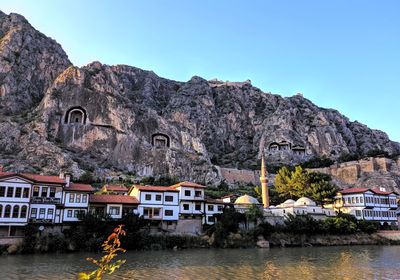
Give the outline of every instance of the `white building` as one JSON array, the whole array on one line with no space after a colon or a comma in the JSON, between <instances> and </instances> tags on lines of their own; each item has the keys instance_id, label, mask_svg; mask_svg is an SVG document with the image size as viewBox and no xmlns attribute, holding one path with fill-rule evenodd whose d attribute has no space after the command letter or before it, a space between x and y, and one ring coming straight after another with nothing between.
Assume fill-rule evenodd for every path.
<instances>
[{"instance_id":1,"label":"white building","mask_svg":"<svg viewBox=\"0 0 400 280\"><path fill-rule=\"evenodd\" d=\"M179 205L180 219L201 219L205 215L205 211L204 206L205 208L204 190L206 186L191 182L181 182L177 184L170 187L171 189L175 189L179 191L179 201L180 199Z\"/></svg>"},{"instance_id":2,"label":"white building","mask_svg":"<svg viewBox=\"0 0 400 280\"><path fill-rule=\"evenodd\" d=\"M153 224L158 224L165 228L175 227L176 223L179 218L179 191L175 189L169 187L161 186L146 186L134 185L129 191L129 195L135 197L139 202L138 210L138 214L147 220L154 221Z\"/></svg>"},{"instance_id":3,"label":"white building","mask_svg":"<svg viewBox=\"0 0 400 280\"><path fill-rule=\"evenodd\" d=\"M249 208L254 205L259 206L261 209L262 205L256 198L255 198L246 194L242 196L241 196L236 199L234 203L234 207L236 210L237 211L241 213L245 213L248 209Z\"/></svg>"},{"instance_id":4,"label":"white building","mask_svg":"<svg viewBox=\"0 0 400 280\"><path fill-rule=\"evenodd\" d=\"M114 219L120 219L127 215L135 214L137 210L139 202L135 197L126 195L95 194L90 196L89 202L90 208L90 212L97 215L102 216L108 216Z\"/></svg>"},{"instance_id":5,"label":"white building","mask_svg":"<svg viewBox=\"0 0 400 280\"><path fill-rule=\"evenodd\" d=\"M215 215L218 214L222 214L225 206L229 205L231 203L227 203L220 199L214 199L206 198L205 201L205 215L202 222L204 224L213 225L216 221Z\"/></svg>"},{"instance_id":6,"label":"white building","mask_svg":"<svg viewBox=\"0 0 400 280\"><path fill-rule=\"evenodd\" d=\"M85 184L74 183L70 183L69 186L64 187L62 204L65 206L62 212L62 222L78 222L80 214L86 214L89 209L89 198L90 194L95 190L91 185Z\"/></svg>"},{"instance_id":7,"label":"white building","mask_svg":"<svg viewBox=\"0 0 400 280\"><path fill-rule=\"evenodd\" d=\"M389 225L398 225L397 216L396 212L398 207L397 202L398 194L394 192L388 192L383 189L353 188L339 191L335 199L335 203L331 207L337 211L350 214L354 216L359 220L363 219L371 221L376 221L383 225L385 222Z\"/></svg>"},{"instance_id":8,"label":"white building","mask_svg":"<svg viewBox=\"0 0 400 280\"><path fill-rule=\"evenodd\" d=\"M332 217L337 215L333 209L326 209L321 206L317 205L314 201L306 197L302 197L295 201L291 199L286 200L285 202L276 206L270 206L266 211L270 213L274 216L282 217L286 218L290 214L294 216L299 215L308 215L316 219L324 219L328 217Z\"/></svg>"},{"instance_id":9,"label":"white building","mask_svg":"<svg viewBox=\"0 0 400 280\"><path fill-rule=\"evenodd\" d=\"M28 223L30 195L32 183L32 180L19 176L15 173L3 172L0 169L0 237L4 237L23 236L22 229Z\"/></svg>"}]
</instances>

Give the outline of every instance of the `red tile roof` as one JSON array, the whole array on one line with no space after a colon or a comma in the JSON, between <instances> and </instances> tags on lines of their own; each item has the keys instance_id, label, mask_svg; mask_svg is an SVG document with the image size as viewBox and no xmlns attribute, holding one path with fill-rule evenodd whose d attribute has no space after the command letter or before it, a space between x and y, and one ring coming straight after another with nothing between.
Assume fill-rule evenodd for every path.
<instances>
[{"instance_id":1,"label":"red tile roof","mask_svg":"<svg viewBox=\"0 0 400 280\"><path fill-rule=\"evenodd\" d=\"M60 177L58 176L51 176L41 175L26 173L3 172L2 172L0 172L0 178L2 178L18 176L37 183L45 183L60 184L64 184L66 183L65 179L58 178Z\"/></svg>"},{"instance_id":2,"label":"red tile roof","mask_svg":"<svg viewBox=\"0 0 400 280\"><path fill-rule=\"evenodd\" d=\"M173 192L179 192L179 190L176 190L170 187L164 186L148 186L150 185L143 186L139 185L135 185L133 186L141 191L149 191L166 192L164 191Z\"/></svg>"},{"instance_id":3,"label":"red tile roof","mask_svg":"<svg viewBox=\"0 0 400 280\"><path fill-rule=\"evenodd\" d=\"M72 183L69 188L65 188L66 191L80 191L91 192L95 190L92 186L88 184Z\"/></svg>"},{"instance_id":4,"label":"red tile roof","mask_svg":"<svg viewBox=\"0 0 400 280\"><path fill-rule=\"evenodd\" d=\"M139 204L138 200L135 197L127 195L91 195L89 201L91 202L89 203L108 204Z\"/></svg>"},{"instance_id":5,"label":"red tile roof","mask_svg":"<svg viewBox=\"0 0 400 280\"><path fill-rule=\"evenodd\" d=\"M396 193L388 191L383 191L378 188L375 188L370 190L377 194L387 195L395 193L393 194L397 194Z\"/></svg>"},{"instance_id":6,"label":"red tile roof","mask_svg":"<svg viewBox=\"0 0 400 280\"><path fill-rule=\"evenodd\" d=\"M185 187L202 188L206 188L206 186L202 185L192 182L184 181L185 182L181 182L176 184L170 187L172 188Z\"/></svg>"},{"instance_id":7,"label":"red tile roof","mask_svg":"<svg viewBox=\"0 0 400 280\"><path fill-rule=\"evenodd\" d=\"M347 189L339 191L339 193L344 194L359 193L363 193L367 191L369 191L369 189L367 188L350 188L348 189Z\"/></svg>"},{"instance_id":8,"label":"red tile roof","mask_svg":"<svg viewBox=\"0 0 400 280\"><path fill-rule=\"evenodd\" d=\"M124 186L114 185L105 185L104 188L108 191L122 191L127 192L128 190L128 188Z\"/></svg>"}]
</instances>

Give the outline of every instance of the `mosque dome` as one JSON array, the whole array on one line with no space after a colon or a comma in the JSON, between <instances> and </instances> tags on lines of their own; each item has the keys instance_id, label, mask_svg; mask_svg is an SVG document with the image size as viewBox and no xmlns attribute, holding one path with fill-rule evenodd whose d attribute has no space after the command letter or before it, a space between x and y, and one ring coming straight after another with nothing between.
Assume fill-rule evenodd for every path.
<instances>
[{"instance_id":1,"label":"mosque dome","mask_svg":"<svg viewBox=\"0 0 400 280\"><path fill-rule=\"evenodd\" d=\"M246 194L246 195L241 196L238 198L236 200L234 204L260 204L258 200L255 198Z\"/></svg>"},{"instance_id":2,"label":"mosque dome","mask_svg":"<svg viewBox=\"0 0 400 280\"><path fill-rule=\"evenodd\" d=\"M316 206L316 203L312 200L306 197L302 197L298 199L294 204L294 206Z\"/></svg>"},{"instance_id":3,"label":"mosque dome","mask_svg":"<svg viewBox=\"0 0 400 280\"><path fill-rule=\"evenodd\" d=\"M292 207L295 203L296 202L292 199L289 199L284 202L278 205L278 207L284 208L285 207Z\"/></svg>"}]
</instances>

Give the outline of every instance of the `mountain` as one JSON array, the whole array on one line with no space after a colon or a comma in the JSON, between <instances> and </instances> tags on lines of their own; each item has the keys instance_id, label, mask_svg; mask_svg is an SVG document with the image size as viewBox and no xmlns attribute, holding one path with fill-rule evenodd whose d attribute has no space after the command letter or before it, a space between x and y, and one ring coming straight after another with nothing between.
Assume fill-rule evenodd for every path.
<instances>
[{"instance_id":1,"label":"mountain","mask_svg":"<svg viewBox=\"0 0 400 280\"><path fill-rule=\"evenodd\" d=\"M300 95L287 98L264 92L251 85L251 81L237 82L208 81L196 76L185 82L172 81L158 76L153 72L124 65L110 66L95 62L83 67L74 67L59 44L33 28L22 16L15 14L6 15L0 12L0 144L0 163L10 170L57 173L61 170L72 172L76 176L82 175L84 171L90 171L99 177L113 176L122 172L135 174L139 176L170 176L214 184L222 180L219 166L249 169L256 169L263 151L269 164L296 163L303 162L315 156L325 156L336 158L343 154L353 153L364 154L371 150L381 150L393 155L400 153L400 144L390 140L384 132L370 129L361 123L351 121L336 110L320 108Z\"/></svg>"}]
</instances>

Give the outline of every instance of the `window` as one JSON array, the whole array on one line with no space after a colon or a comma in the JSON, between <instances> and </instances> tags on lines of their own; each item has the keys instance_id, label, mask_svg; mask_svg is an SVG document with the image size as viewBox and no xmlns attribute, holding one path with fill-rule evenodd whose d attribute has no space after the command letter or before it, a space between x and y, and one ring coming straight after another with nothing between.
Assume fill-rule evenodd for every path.
<instances>
[{"instance_id":1,"label":"window","mask_svg":"<svg viewBox=\"0 0 400 280\"><path fill-rule=\"evenodd\" d=\"M213 216L208 216L207 220L209 221L207 222L214 223L215 221L215 217Z\"/></svg>"},{"instance_id":2,"label":"window","mask_svg":"<svg viewBox=\"0 0 400 280\"><path fill-rule=\"evenodd\" d=\"M143 213L144 216L149 216L149 208L144 208Z\"/></svg>"},{"instance_id":3,"label":"window","mask_svg":"<svg viewBox=\"0 0 400 280\"><path fill-rule=\"evenodd\" d=\"M14 188L12 187L8 187L7 190L7 197L12 197L14 192Z\"/></svg>"},{"instance_id":4,"label":"window","mask_svg":"<svg viewBox=\"0 0 400 280\"><path fill-rule=\"evenodd\" d=\"M0 186L0 197L4 197L5 195L5 189L7 189L3 186Z\"/></svg>"},{"instance_id":5,"label":"window","mask_svg":"<svg viewBox=\"0 0 400 280\"><path fill-rule=\"evenodd\" d=\"M20 218L26 218L27 212L27 206L22 206L20 216Z\"/></svg>"},{"instance_id":6,"label":"window","mask_svg":"<svg viewBox=\"0 0 400 280\"><path fill-rule=\"evenodd\" d=\"M185 190L184 194L186 195L184 196L191 196L191 191L189 190Z\"/></svg>"},{"instance_id":7,"label":"window","mask_svg":"<svg viewBox=\"0 0 400 280\"><path fill-rule=\"evenodd\" d=\"M73 203L74 201L75 195L70 193L69 196L69 203Z\"/></svg>"},{"instance_id":8,"label":"window","mask_svg":"<svg viewBox=\"0 0 400 280\"><path fill-rule=\"evenodd\" d=\"M223 211L223 206L219 205L218 207L218 211L221 212Z\"/></svg>"},{"instance_id":9,"label":"window","mask_svg":"<svg viewBox=\"0 0 400 280\"><path fill-rule=\"evenodd\" d=\"M83 194L85 195L82 195L82 203L87 203L87 194Z\"/></svg>"},{"instance_id":10,"label":"window","mask_svg":"<svg viewBox=\"0 0 400 280\"><path fill-rule=\"evenodd\" d=\"M45 213L46 209L44 208L40 208L39 211L39 219L44 219L45 217Z\"/></svg>"},{"instance_id":11,"label":"window","mask_svg":"<svg viewBox=\"0 0 400 280\"><path fill-rule=\"evenodd\" d=\"M32 208L31 211L31 218L36 218L37 212L37 208Z\"/></svg>"},{"instance_id":12,"label":"window","mask_svg":"<svg viewBox=\"0 0 400 280\"><path fill-rule=\"evenodd\" d=\"M67 213L67 217L71 218L72 216L72 210L68 210Z\"/></svg>"},{"instance_id":13,"label":"window","mask_svg":"<svg viewBox=\"0 0 400 280\"><path fill-rule=\"evenodd\" d=\"M81 202L81 194L76 194L76 201L74 202L79 203Z\"/></svg>"},{"instance_id":14,"label":"window","mask_svg":"<svg viewBox=\"0 0 400 280\"><path fill-rule=\"evenodd\" d=\"M39 195L39 187L38 186L34 186L33 189L33 195L34 197L38 197Z\"/></svg>"},{"instance_id":15,"label":"window","mask_svg":"<svg viewBox=\"0 0 400 280\"><path fill-rule=\"evenodd\" d=\"M356 203L359 203L359 197L356 197Z\"/></svg>"},{"instance_id":16,"label":"window","mask_svg":"<svg viewBox=\"0 0 400 280\"><path fill-rule=\"evenodd\" d=\"M145 200L151 200L151 194L146 194L145 196Z\"/></svg>"},{"instance_id":17,"label":"window","mask_svg":"<svg viewBox=\"0 0 400 280\"><path fill-rule=\"evenodd\" d=\"M10 205L6 205L4 214L4 218L9 218L11 214L11 207Z\"/></svg>"},{"instance_id":18,"label":"window","mask_svg":"<svg viewBox=\"0 0 400 280\"><path fill-rule=\"evenodd\" d=\"M165 216L173 216L173 210L165 210Z\"/></svg>"},{"instance_id":19,"label":"window","mask_svg":"<svg viewBox=\"0 0 400 280\"><path fill-rule=\"evenodd\" d=\"M347 199L347 203L350 204L351 204L351 200L349 196Z\"/></svg>"},{"instance_id":20,"label":"window","mask_svg":"<svg viewBox=\"0 0 400 280\"><path fill-rule=\"evenodd\" d=\"M79 210L74 210L74 218L77 218L79 213Z\"/></svg>"},{"instance_id":21,"label":"window","mask_svg":"<svg viewBox=\"0 0 400 280\"><path fill-rule=\"evenodd\" d=\"M156 197L156 201L161 201L162 197L161 195L157 194Z\"/></svg>"},{"instance_id":22,"label":"window","mask_svg":"<svg viewBox=\"0 0 400 280\"><path fill-rule=\"evenodd\" d=\"M360 210L356 210L355 212L356 216L360 217L361 215L361 211Z\"/></svg>"},{"instance_id":23,"label":"window","mask_svg":"<svg viewBox=\"0 0 400 280\"><path fill-rule=\"evenodd\" d=\"M54 209L48 209L47 215L47 219L53 219Z\"/></svg>"},{"instance_id":24,"label":"window","mask_svg":"<svg viewBox=\"0 0 400 280\"><path fill-rule=\"evenodd\" d=\"M183 209L185 210L189 210L189 204L183 204Z\"/></svg>"},{"instance_id":25,"label":"window","mask_svg":"<svg viewBox=\"0 0 400 280\"><path fill-rule=\"evenodd\" d=\"M29 196L29 188L24 188L23 192L23 196L24 198L28 198Z\"/></svg>"},{"instance_id":26,"label":"window","mask_svg":"<svg viewBox=\"0 0 400 280\"><path fill-rule=\"evenodd\" d=\"M214 211L214 205L208 205L208 211Z\"/></svg>"},{"instance_id":27,"label":"window","mask_svg":"<svg viewBox=\"0 0 400 280\"><path fill-rule=\"evenodd\" d=\"M195 207L196 212L197 211L201 211L201 204L197 204L196 202Z\"/></svg>"},{"instance_id":28,"label":"window","mask_svg":"<svg viewBox=\"0 0 400 280\"><path fill-rule=\"evenodd\" d=\"M42 187L41 196L42 197L47 197L48 195L48 187Z\"/></svg>"},{"instance_id":29,"label":"window","mask_svg":"<svg viewBox=\"0 0 400 280\"><path fill-rule=\"evenodd\" d=\"M172 202L173 200L173 196L169 195L166 195L165 197L165 201L168 202Z\"/></svg>"},{"instance_id":30,"label":"window","mask_svg":"<svg viewBox=\"0 0 400 280\"><path fill-rule=\"evenodd\" d=\"M202 196L202 192L200 191L195 191L195 197L201 197Z\"/></svg>"},{"instance_id":31,"label":"window","mask_svg":"<svg viewBox=\"0 0 400 280\"><path fill-rule=\"evenodd\" d=\"M352 197L351 200L351 201L354 205L355 201L355 197Z\"/></svg>"},{"instance_id":32,"label":"window","mask_svg":"<svg viewBox=\"0 0 400 280\"><path fill-rule=\"evenodd\" d=\"M15 191L15 197L17 198L21 198L22 192L22 188L21 187L17 187Z\"/></svg>"},{"instance_id":33,"label":"window","mask_svg":"<svg viewBox=\"0 0 400 280\"><path fill-rule=\"evenodd\" d=\"M18 218L19 216L19 206L17 205L15 205L13 209L12 216L12 218Z\"/></svg>"},{"instance_id":34,"label":"window","mask_svg":"<svg viewBox=\"0 0 400 280\"><path fill-rule=\"evenodd\" d=\"M111 215L119 215L120 213L120 208L118 207L111 207L109 208L110 214Z\"/></svg>"},{"instance_id":35,"label":"window","mask_svg":"<svg viewBox=\"0 0 400 280\"><path fill-rule=\"evenodd\" d=\"M2 218L2 213L3 215L2 211L3 213L3 206L4 205L0 204L0 218Z\"/></svg>"},{"instance_id":36,"label":"window","mask_svg":"<svg viewBox=\"0 0 400 280\"><path fill-rule=\"evenodd\" d=\"M364 203L363 198L364 197L360 197L360 203Z\"/></svg>"},{"instance_id":37,"label":"window","mask_svg":"<svg viewBox=\"0 0 400 280\"><path fill-rule=\"evenodd\" d=\"M48 195L52 198L56 197L55 196L56 188L52 187L50 189L50 195Z\"/></svg>"},{"instance_id":38,"label":"window","mask_svg":"<svg viewBox=\"0 0 400 280\"><path fill-rule=\"evenodd\" d=\"M160 216L160 209L158 208L154 208L153 210L154 216Z\"/></svg>"}]
</instances>

